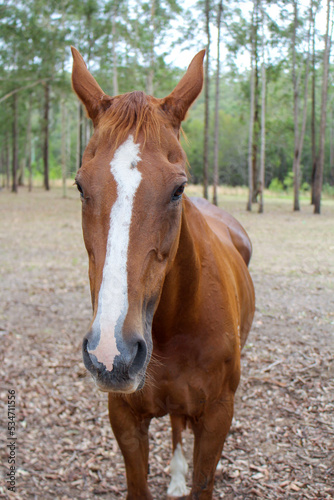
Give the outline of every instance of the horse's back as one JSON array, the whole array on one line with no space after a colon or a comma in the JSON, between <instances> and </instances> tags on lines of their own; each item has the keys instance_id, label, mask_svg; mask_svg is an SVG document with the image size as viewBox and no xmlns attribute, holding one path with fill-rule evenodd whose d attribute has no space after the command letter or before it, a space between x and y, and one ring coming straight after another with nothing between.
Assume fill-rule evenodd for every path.
<instances>
[{"instance_id":1,"label":"horse's back","mask_svg":"<svg viewBox=\"0 0 334 500\"><path fill-rule=\"evenodd\" d=\"M217 235L220 240L224 241L229 238L242 257L248 267L252 252L252 247L250 239L248 235L242 226L233 216L223 209L219 208L202 198L192 197L190 199L199 210L205 218L212 231Z\"/></svg>"}]
</instances>

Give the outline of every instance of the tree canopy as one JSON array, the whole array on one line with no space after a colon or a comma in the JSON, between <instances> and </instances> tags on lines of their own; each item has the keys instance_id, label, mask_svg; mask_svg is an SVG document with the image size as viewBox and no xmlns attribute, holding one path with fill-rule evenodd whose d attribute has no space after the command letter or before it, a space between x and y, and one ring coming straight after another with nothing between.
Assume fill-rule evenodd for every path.
<instances>
[{"instance_id":1,"label":"tree canopy","mask_svg":"<svg viewBox=\"0 0 334 500\"><path fill-rule=\"evenodd\" d=\"M9 0L0 7L0 96L2 119L0 125L0 165L4 186L15 163L18 184L25 182L30 164L33 177L42 176L45 165L45 148L48 144L47 158L51 177L61 177L62 166L66 160L68 176L72 176L79 164L81 154L91 130L71 91L70 78L71 64L70 45L74 45L82 54L89 68L105 92L111 95L137 89L162 98L172 90L194 54L207 44L206 8L212 42L209 64L209 183L213 173L215 124L219 129L218 172L219 182L232 185L247 185L251 75L250 57L252 52L254 68L254 118L252 156L255 189L259 175L261 136L261 51L264 46L266 75L265 114L265 187L274 182L288 185L293 170L296 141L293 130L301 126L302 110L294 116L295 96L293 80L298 88L300 102L304 97L306 64L308 57L310 74L306 96L304 145L300 153L299 186L311 184L314 165L314 142L321 140L311 130L320 128L324 49L324 33L318 29L321 24L316 21L321 14L321 1L312 0L312 31L309 46L306 41L310 28L310 6L296 0L254 0L255 11L250 3L227 0L222 3L220 59L220 77L215 80L217 25L220 1L216 0L182 2L178 0L64 0L56 1L28 0L24 2ZM184 144L194 182L203 182L204 95L200 95L183 127L190 141ZM325 130L323 181L325 185L334 185L333 91L329 84L327 102L327 126ZM215 104L215 81L219 81L219 105ZM331 63L328 71L330 84L333 80ZM331 17L329 33L331 38L333 21ZM333 0L328 0L331 9Z\"/></svg>"}]
</instances>

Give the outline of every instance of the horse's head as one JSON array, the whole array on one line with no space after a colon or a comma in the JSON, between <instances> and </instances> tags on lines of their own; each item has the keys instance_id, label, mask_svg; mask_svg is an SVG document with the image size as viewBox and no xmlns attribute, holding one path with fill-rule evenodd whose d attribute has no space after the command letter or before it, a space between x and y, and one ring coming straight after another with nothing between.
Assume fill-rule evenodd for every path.
<instances>
[{"instance_id":1,"label":"horse's head","mask_svg":"<svg viewBox=\"0 0 334 500\"><path fill-rule=\"evenodd\" d=\"M78 171L76 179L82 202L82 222L84 239L89 258L89 273L93 312L93 318L83 343L83 356L85 365L93 376L99 388L103 390L129 393L141 388L144 382L146 368L152 352L152 320L160 298L165 277L171 267L177 251L181 225L182 195L187 179L185 155L179 142L180 125L189 107L202 90L204 50L196 55L184 76L171 94L162 100L137 92L111 97L105 94L89 72L79 52L72 48L73 62L72 82L74 90L83 103L94 125L94 133L84 153L81 167Z\"/></svg>"}]
</instances>

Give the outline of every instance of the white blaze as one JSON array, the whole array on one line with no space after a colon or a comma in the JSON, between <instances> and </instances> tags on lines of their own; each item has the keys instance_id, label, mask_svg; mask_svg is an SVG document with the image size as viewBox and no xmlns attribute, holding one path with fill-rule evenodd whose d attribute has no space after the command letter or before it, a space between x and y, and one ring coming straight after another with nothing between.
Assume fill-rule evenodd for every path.
<instances>
[{"instance_id":1,"label":"white blaze","mask_svg":"<svg viewBox=\"0 0 334 500\"><path fill-rule=\"evenodd\" d=\"M188 466L185 458L182 452L182 448L179 442L176 447L170 464L171 480L167 492L168 495L174 497L179 497L187 495L189 491L186 485L186 477L188 470Z\"/></svg>"},{"instance_id":2,"label":"white blaze","mask_svg":"<svg viewBox=\"0 0 334 500\"><path fill-rule=\"evenodd\" d=\"M121 331L128 308L127 262L130 228L132 216L133 203L135 195L141 181L141 174L135 165L140 161L139 152L139 145L135 143L132 135L117 149L110 164L110 170L117 184L117 198L111 210L110 217L110 225L107 242L107 246L102 281L99 293L97 314L93 326L100 331L100 338L95 349L89 352L95 355L99 361L105 365L107 370L112 371L114 358L119 352L116 342L116 330Z\"/></svg>"}]
</instances>

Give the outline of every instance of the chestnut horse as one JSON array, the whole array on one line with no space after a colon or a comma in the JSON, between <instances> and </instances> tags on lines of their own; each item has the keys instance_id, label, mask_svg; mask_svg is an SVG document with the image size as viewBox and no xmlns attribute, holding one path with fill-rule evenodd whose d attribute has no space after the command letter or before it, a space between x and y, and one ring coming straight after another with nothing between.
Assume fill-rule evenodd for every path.
<instances>
[{"instance_id":1,"label":"chestnut horse","mask_svg":"<svg viewBox=\"0 0 334 500\"><path fill-rule=\"evenodd\" d=\"M133 500L153 499L148 487L148 431L151 418L170 414L174 450L170 466L172 478L167 493L170 497L204 500L212 498L215 472L233 416L234 395L240 378L240 352L250 329L254 312L254 289L247 267L251 253L251 243L244 229L232 216L203 200L187 198L183 193L187 180L186 156L179 142L180 125L188 109L202 89L204 51L199 52L192 61L186 73L171 94L161 100L137 91L112 97L104 93L88 70L79 52L72 47L73 61L72 85L94 125L94 133L84 153L81 167L76 174L76 182L82 201L82 221L84 241L89 257L89 274L93 312L92 322L83 342L83 359L98 388L109 393L109 413L111 425L125 461L128 491L127 498ZM187 464L183 454L181 433L187 424L194 431L193 478L191 492L186 487Z\"/></svg>"}]
</instances>

